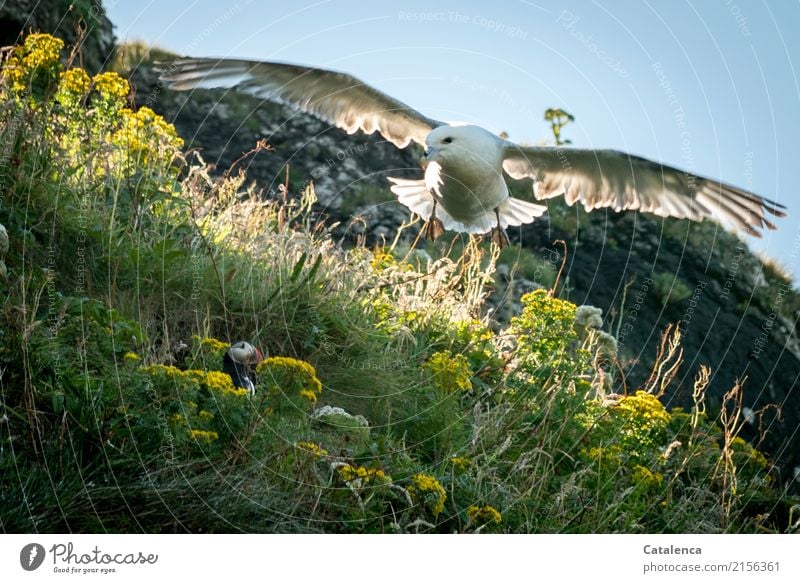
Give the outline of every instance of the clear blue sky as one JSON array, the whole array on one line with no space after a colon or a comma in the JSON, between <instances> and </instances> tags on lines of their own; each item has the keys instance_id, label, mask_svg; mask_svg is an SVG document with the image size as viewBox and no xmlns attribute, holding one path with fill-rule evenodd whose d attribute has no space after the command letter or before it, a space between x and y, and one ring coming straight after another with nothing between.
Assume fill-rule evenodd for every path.
<instances>
[{"instance_id":1,"label":"clear blue sky","mask_svg":"<svg viewBox=\"0 0 800 583\"><path fill-rule=\"evenodd\" d=\"M535 0L480 2L357 2L348 0L275 2L261 0L165 2L105 1L120 40L140 39L186 55L279 60L346 71L437 119L472 121L494 131L506 130L515 141L534 142L550 134L541 114L547 107L562 107L575 115L577 123L564 130L575 146L621 149L738 185L788 205L791 214L760 241L748 238L754 247L775 258L797 276L800 272L800 107L800 1L775 2L740 0L611 1Z\"/></svg>"}]
</instances>

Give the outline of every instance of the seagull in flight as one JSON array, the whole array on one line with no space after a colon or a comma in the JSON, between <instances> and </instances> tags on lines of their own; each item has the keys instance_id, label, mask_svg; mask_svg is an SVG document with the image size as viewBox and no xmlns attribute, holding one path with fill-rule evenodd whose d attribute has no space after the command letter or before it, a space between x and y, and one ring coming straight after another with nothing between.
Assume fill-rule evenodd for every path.
<instances>
[{"instance_id":1,"label":"seagull in flight","mask_svg":"<svg viewBox=\"0 0 800 583\"><path fill-rule=\"evenodd\" d=\"M308 113L352 134L359 131L369 135L376 132L401 150L413 142L424 146L424 178L415 180L388 178L400 202L425 221L424 234L434 240L446 230L476 234L491 233L491 239L502 246L508 242L506 227L530 223L545 212L548 207L509 196L506 177L533 180L533 197L539 201L562 196L569 205L580 202L587 211L608 207L616 211L635 210L662 216L700 221L707 217L725 221L747 234L760 237L762 228L776 229L766 215L785 216L785 206L732 185L696 175L644 158L614 150L522 146L475 125L443 122L428 117L405 104L346 73L285 63L227 59L187 58L160 64L161 80L171 90L192 90L198 88L231 88Z\"/></svg>"}]
</instances>

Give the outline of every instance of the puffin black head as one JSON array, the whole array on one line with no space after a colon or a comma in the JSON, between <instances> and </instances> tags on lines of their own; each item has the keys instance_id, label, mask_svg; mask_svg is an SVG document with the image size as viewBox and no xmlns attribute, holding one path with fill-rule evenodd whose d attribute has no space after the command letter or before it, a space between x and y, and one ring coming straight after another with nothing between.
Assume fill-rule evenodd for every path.
<instances>
[{"instance_id":1,"label":"puffin black head","mask_svg":"<svg viewBox=\"0 0 800 583\"><path fill-rule=\"evenodd\" d=\"M240 341L233 344L225 354L223 358L223 372L227 373L232 379L234 386L247 389L251 394L255 394L255 366L263 360L263 355L260 350L249 343L244 341Z\"/></svg>"}]
</instances>

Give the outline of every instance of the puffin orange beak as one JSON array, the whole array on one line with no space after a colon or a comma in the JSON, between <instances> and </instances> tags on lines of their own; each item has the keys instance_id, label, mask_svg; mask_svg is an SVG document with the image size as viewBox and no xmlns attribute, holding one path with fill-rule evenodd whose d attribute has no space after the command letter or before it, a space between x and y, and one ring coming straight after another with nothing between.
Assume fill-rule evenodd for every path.
<instances>
[{"instance_id":1,"label":"puffin orange beak","mask_svg":"<svg viewBox=\"0 0 800 583\"><path fill-rule=\"evenodd\" d=\"M260 349L256 347L253 361L254 360L253 364L258 364L264 360L264 358L263 354Z\"/></svg>"}]
</instances>

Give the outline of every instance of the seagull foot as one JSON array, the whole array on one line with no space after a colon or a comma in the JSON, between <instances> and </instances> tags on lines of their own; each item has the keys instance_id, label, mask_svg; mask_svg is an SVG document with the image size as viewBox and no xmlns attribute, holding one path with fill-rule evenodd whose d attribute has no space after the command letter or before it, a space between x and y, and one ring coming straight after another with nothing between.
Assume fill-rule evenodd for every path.
<instances>
[{"instance_id":1,"label":"seagull foot","mask_svg":"<svg viewBox=\"0 0 800 583\"><path fill-rule=\"evenodd\" d=\"M510 240L507 234L506 230L499 227L494 227L491 232L491 241L496 244L497 244L500 249L510 245Z\"/></svg>"},{"instance_id":2,"label":"seagull foot","mask_svg":"<svg viewBox=\"0 0 800 583\"><path fill-rule=\"evenodd\" d=\"M424 231L426 239L434 241L440 236L444 233L444 228L443 224L441 220L435 217L431 217L425 224Z\"/></svg>"}]
</instances>

